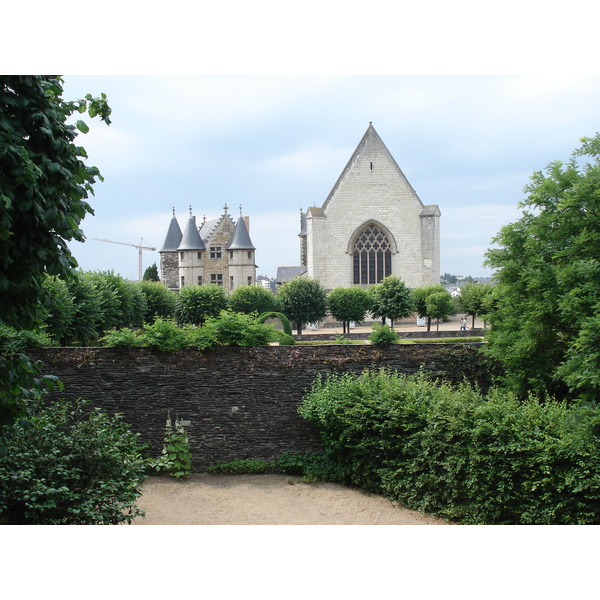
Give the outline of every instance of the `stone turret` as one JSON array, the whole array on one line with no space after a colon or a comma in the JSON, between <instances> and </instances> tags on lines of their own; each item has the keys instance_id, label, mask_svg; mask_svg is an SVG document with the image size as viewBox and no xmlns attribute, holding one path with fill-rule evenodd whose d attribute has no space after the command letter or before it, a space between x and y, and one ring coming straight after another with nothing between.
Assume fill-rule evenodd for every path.
<instances>
[{"instance_id":1,"label":"stone turret","mask_svg":"<svg viewBox=\"0 0 600 600\"><path fill-rule=\"evenodd\" d=\"M179 259L179 283L180 289L186 285L195 284L203 285L204 281L204 257L206 246L200 235L199 230L196 224L196 218L192 215L192 211L190 206L190 215L180 243L178 247Z\"/></svg>"},{"instance_id":2,"label":"stone turret","mask_svg":"<svg viewBox=\"0 0 600 600\"><path fill-rule=\"evenodd\" d=\"M248 218L242 216L242 210L240 205L240 215L237 221L231 240L226 249L229 255L229 286L230 292L241 285L254 285L256 276L255 253L255 248L250 238L248 228L249 222Z\"/></svg>"},{"instance_id":3,"label":"stone turret","mask_svg":"<svg viewBox=\"0 0 600 600\"><path fill-rule=\"evenodd\" d=\"M161 282L171 289L175 289L179 287L179 271L178 248L182 238L182 233L175 215L175 210L173 207L173 215L162 247L159 252L160 256L160 260Z\"/></svg>"}]
</instances>

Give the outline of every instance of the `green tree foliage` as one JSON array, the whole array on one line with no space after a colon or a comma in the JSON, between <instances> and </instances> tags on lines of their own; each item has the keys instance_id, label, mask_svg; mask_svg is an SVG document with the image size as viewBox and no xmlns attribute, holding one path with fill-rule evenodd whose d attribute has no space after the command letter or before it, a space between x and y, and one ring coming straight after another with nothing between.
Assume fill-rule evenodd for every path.
<instances>
[{"instance_id":1,"label":"green tree foliage","mask_svg":"<svg viewBox=\"0 0 600 600\"><path fill-rule=\"evenodd\" d=\"M103 317L101 296L94 281L84 272L79 271L66 282L73 301L74 313L68 331L68 338L70 342L77 342L86 346L98 338L103 327L102 322Z\"/></svg>"},{"instance_id":2,"label":"green tree foliage","mask_svg":"<svg viewBox=\"0 0 600 600\"><path fill-rule=\"evenodd\" d=\"M56 276L46 276L43 285L42 296L44 309L44 313L42 319L46 333L49 335L53 342L59 345L65 345L69 337L70 327L76 310L68 286L65 281Z\"/></svg>"},{"instance_id":3,"label":"green tree foliage","mask_svg":"<svg viewBox=\"0 0 600 600\"><path fill-rule=\"evenodd\" d=\"M236 313L229 310L223 311L216 317L209 317L204 324L201 330L202 334L212 331L212 336L216 345L242 346L248 346L265 345L275 339L275 331L272 326L259 321L256 316L243 313Z\"/></svg>"},{"instance_id":4,"label":"green tree foliage","mask_svg":"<svg viewBox=\"0 0 600 600\"><path fill-rule=\"evenodd\" d=\"M158 268L156 262L145 269L143 276L143 281L147 281L156 282L160 281L158 272Z\"/></svg>"},{"instance_id":5,"label":"green tree foliage","mask_svg":"<svg viewBox=\"0 0 600 600\"><path fill-rule=\"evenodd\" d=\"M0 81L0 240L0 314L4 322L15 327L32 328L37 322L40 307L39 296L46 273L67 277L77 265L67 245L70 240L83 241L84 236L78 225L85 216L94 212L86 200L97 178L102 179L97 168L86 166L82 159L87 157L84 149L74 143L79 131L85 133L89 127L82 121L67 125L67 119L75 112L87 112L92 117L97 115L109 125L110 110L104 95L100 99L89 96L82 100L67 102L62 99L63 81L60 77L37 76L1 76Z\"/></svg>"},{"instance_id":6,"label":"green tree foliage","mask_svg":"<svg viewBox=\"0 0 600 600\"><path fill-rule=\"evenodd\" d=\"M276 299L273 293L261 286L241 286L235 289L229 298L229 309L234 312L250 314L254 312L260 314L277 310L277 304Z\"/></svg>"},{"instance_id":7,"label":"green tree foliage","mask_svg":"<svg viewBox=\"0 0 600 600\"><path fill-rule=\"evenodd\" d=\"M460 295L458 305L461 310L467 315L472 316L472 327L475 327L475 318L483 315L486 311L487 299L493 288L489 285L483 285L478 283L470 282L461 287Z\"/></svg>"},{"instance_id":8,"label":"green tree foliage","mask_svg":"<svg viewBox=\"0 0 600 600\"><path fill-rule=\"evenodd\" d=\"M367 291L360 287L352 287L348 288L340 287L331 291L327 297L327 308L332 317L338 321L342 322L344 335L349 332L349 322L362 322L371 307L371 299Z\"/></svg>"},{"instance_id":9,"label":"green tree foliage","mask_svg":"<svg viewBox=\"0 0 600 600\"><path fill-rule=\"evenodd\" d=\"M209 285L187 285L181 289L177 298L176 315L177 321L181 324L201 325L210 317L217 317L221 311L227 309L228 301L224 287L217 285L211 284Z\"/></svg>"},{"instance_id":10,"label":"green tree foliage","mask_svg":"<svg viewBox=\"0 0 600 600\"><path fill-rule=\"evenodd\" d=\"M381 318L385 323L385 319L390 319L392 328L394 321L411 315L415 309L411 290L405 284L399 277L391 275L385 278L379 283L369 288L369 293L371 297L371 312L375 318Z\"/></svg>"},{"instance_id":11,"label":"green tree foliage","mask_svg":"<svg viewBox=\"0 0 600 600\"><path fill-rule=\"evenodd\" d=\"M81 119L73 125L66 122L73 113L86 113L91 117L98 116L108 125L111 111L104 94L100 99L87 95L85 99L67 102L62 99L63 81L59 76L0 76L0 320L15 328L30 329L38 325L44 309L40 297L46 274L68 276L78 266L67 245L70 240L83 241L84 235L78 226L85 215L94 213L87 200L97 178L102 179L97 167L88 167L83 161L87 156L84 148L74 143L79 132L87 132L89 128ZM17 393L13 398L5 398L0 407L0 423L10 423L26 414L26 405L21 394ZM15 372L23 373L32 367L26 358L3 356L3 366L10 370L10 361L15 361ZM0 453L3 447L0 438Z\"/></svg>"},{"instance_id":12,"label":"green tree foliage","mask_svg":"<svg viewBox=\"0 0 600 600\"><path fill-rule=\"evenodd\" d=\"M406 507L471 524L600 524L600 504L597 491L600 477L600 412L597 405L569 405L557 402L543 404L534 400L519 401L514 395L496 390L484 397L471 387L432 382L423 376L406 377L396 371L366 371L359 375L345 373L317 379L299 407L299 413L319 429L325 452L333 466L331 480L340 481L382 494Z\"/></svg>"},{"instance_id":13,"label":"green tree foliage","mask_svg":"<svg viewBox=\"0 0 600 600\"><path fill-rule=\"evenodd\" d=\"M97 409L92 409L83 402L56 401L46 406L37 405L27 426L14 425L5 438L9 452L0 462L0 524L108 524L129 523L142 512L135 504L145 477L146 462L138 438L117 416L110 416Z\"/></svg>"},{"instance_id":14,"label":"green tree foliage","mask_svg":"<svg viewBox=\"0 0 600 600\"><path fill-rule=\"evenodd\" d=\"M439 332L439 320L447 317L455 311L455 305L452 297L450 293L445 290L426 295L426 309L428 317L437 319L437 329Z\"/></svg>"},{"instance_id":15,"label":"green tree foliage","mask_svg":"<svg viewBox=\"0 0 600 600\"><path fill-rule=\"evenodd\" d=\"M166 319L174 318L177 304L175 294L163 284L157 281L142 281L136 285L145 297L147 306L146 313L146 320L151 322L159 316Z\"/></svg>"},{"instance_id":16,"label":"green tree foliage","mask_svg":"<svg viewBox=\"0 0 600 600\"><path fill-rule=\"evenodd\" d=\"M598 134L593 138L583 138L581 146L574 151L568 163L552 162L544 172L535 172L525 190L528 196L520 205L524 214L519 220L502 228L494 240L496 247L487 252L487 265L495 269L496 287L488 314L492 326L487 347L491 356L501 361L507 374L506 383L522 397L530 391L562 397L582 397L597 400L599 392L600 352L599 322L600 298L600 138Z\"/></svg>"},{"instance_id":17,"label":"green tree foliage","mask_svg":"<svg viewBox=\"0 0 600 600\"><path fill-rule=\"evenodd\" d=\"M439 293L447 293L443 285L439 284L419 287L412 290L415 310L420 318L427 318L427 331L430 331L431 325L431 319L436 317L428 313L427 302L427 297L432 294Z\"/></svg>"},{"instance_id":18,"label":"green tree foliage","mask_svg":"<svg viewBox=\"0 0 600 600\"><path fill-rule=\"evenodd\" d=\"M303 277L297 277L282 285L277 292L278 299L281 304L281 310L290 320L296 327L298 335L302 334L303 325L309 323L317 323L325 317L327 310L326 293L319 281L310 279Z\"/></svg>"}]
</instances>

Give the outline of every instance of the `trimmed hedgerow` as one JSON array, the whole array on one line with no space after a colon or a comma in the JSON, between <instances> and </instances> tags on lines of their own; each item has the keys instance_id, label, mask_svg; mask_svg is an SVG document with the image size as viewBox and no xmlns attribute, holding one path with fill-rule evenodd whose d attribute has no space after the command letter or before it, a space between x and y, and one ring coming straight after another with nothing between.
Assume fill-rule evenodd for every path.
<instances>
[{"instance_id":1,"label":"trimmed hedgerow","mask_svg":"<svg viewBox=\"0 0 600 600\"><path fill-rule=\"evenodd\" d=\"M600 410L596 405L572 406L552 401L543 403L531 398L524 402L505 392L493 391L485 397L465 384L457 389L445 383L434 383L422 375L411 377L388 371L365 371L361 375L337 374L316 380L299 409L300 414L319 428L326 453L344 475L344 481L384 495L407 507L467 524L600 524Z\"/></svg>"}]
</instances>

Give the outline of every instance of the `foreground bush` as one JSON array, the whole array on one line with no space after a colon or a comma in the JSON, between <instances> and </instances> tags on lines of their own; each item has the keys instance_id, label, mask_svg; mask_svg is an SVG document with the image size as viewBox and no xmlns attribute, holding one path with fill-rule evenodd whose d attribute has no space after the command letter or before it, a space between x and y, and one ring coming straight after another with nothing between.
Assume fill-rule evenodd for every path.
<instances>
[{"instance_id":1,"label":"foreground bush","mask_svg":"<svg viewBox=\"0 0 600 600\"><path fill-rule=\"evenodd\" d=\"M129 523L142 513L135 503L145 476L146 463L138 438L120 418L110 416L97 409L90 409L84 401L69 402L62 400L46 407L39 405L33 411L28 424L12 426L5 435L7 453L0 461L0 524L108 524Z\"/></svg>"},{"instance_id":2,"label":"foreground bush","mask_svg":"<svg viewBox=\"0 0 600 600\"><path fill-rule=\"evenodd\" d=\"M326 453L343 473L344 481L384 495L410 508L469 524L600 524L600 411L596 405L573 407L553 402L543 404L533 399L523 402L505 393L494 392L485 398L465 385L457 390L447 385L430 382L422 376L408 378L393 372L364 372L361 376L333 375L316 381L299 409L300 414L319 428Z\"/></svg>"}]
</instances>

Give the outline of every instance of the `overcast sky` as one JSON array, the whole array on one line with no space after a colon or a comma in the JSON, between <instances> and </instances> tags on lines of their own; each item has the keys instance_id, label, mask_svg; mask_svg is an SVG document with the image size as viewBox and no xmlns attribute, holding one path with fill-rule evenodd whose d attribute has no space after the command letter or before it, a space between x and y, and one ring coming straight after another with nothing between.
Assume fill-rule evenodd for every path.
<instances>
[{"instance_id":1,"label":"overcast sky","mask_svg":"<svg viewBox=\"0 0 600 600\"><path fill-rule=\"evenodd\" d=\"M441 273L480 276L491 274L483 265L484 254L501 227L519 217L518 204L531 174L555 160L567 160L582 136L591 136L600 130L600 77L594 76L159 76L65 76L65 99L106 92L113 111L113 122L108 128L95 119L88 134L77 139L88 151L89 163L99 167L104 178L91 201L96 214L82 223L88 241L71 247L83 270L114 270L128 278L138 278L138 249L92 240L98 238L157 247L157 252L143 251L144 268L159 260L159 253L174 208L183 230L190 206L198 219L220 217L226 204L234 217L239 216L239 205L250 218L250 234L257 251L258 274L275 277L278 266L299 265L299 212L309 206L321 206L371 121L424 204L438 204L441 211Z\"/></svg>"}]
</instances>

